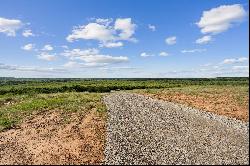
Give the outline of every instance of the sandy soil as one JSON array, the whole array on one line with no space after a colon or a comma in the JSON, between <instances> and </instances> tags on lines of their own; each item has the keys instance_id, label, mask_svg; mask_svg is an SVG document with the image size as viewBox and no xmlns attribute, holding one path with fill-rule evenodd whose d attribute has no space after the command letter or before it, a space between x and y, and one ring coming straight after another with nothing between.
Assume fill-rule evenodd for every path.
<instances>
[{"instance_id":1,"label":"sandy soil","mask_svg":"<svg viewBox=\"0 0 250 166\"><path fill-rule=\"evenodd\" d=\"M244 121L249 121L248 105L248 99L245 100L243 104L239 105L233 98L230 94L222 94L218 95L214 94L206 94L206 96L198 95L191 95L178 92L174 92L176 93L171 93L151 94L143 94L155 98L163 100L182 104L196 108L210 112L220 115L223 115L229 117L238 119Z\"/></svg>"},{"instance_id":2,"label":"sandy soil","mask_svg":"<svg viewBox=\"0 0 250 166\"><path fill-rule=\"evenodd\" d=\"M105 123L103 119L97 115L95 111L91 111L83 116L80 116L75 113L70 114L71 121L65 124L65 119L61 116L60 111L49 111L40 113L33 118L27 120L15 129L13 129L0 133L0 164L73 164L99 164L103 161L104 155L103 153L105 136Z\"/></svg>"}]
</instances>

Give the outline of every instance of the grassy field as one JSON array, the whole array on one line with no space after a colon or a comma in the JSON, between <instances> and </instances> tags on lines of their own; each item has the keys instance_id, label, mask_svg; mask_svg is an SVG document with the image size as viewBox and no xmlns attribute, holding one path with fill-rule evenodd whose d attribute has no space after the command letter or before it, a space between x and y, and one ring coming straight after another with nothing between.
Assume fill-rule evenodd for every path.
<instances>
[{"instance_id":1,"label":"grassy field","mask_svg":"<svg viewBox=\"0 0 250 166\"><path fill-rule=\"evenodd\" d=\"M207 79L202 79L102 79L83 80L75 79L18 79L8 80L4 79L0 80L0 95L11 94L15 95L18 94L28 94L47 93L70 92L99 92L97 93L109 92L112 90L122 90L145 89L159 89L164 88L183 87L193 85L231 85L233 86L248 85L249 79L247 78L215 78Z\"/></svg>"},{"instance_id":2,"label":"grassy field","mask_svg":"<svg viewBox=\"0 0 250 166\"><path fill-rule=\"evenodd\" d=\"M4 95L0 96L0 130L8 129L12 127L26 117L31 116L39 112L39 111L60 110L63 116L67 117L67 114L74 112L78 112L83 114L88 111L95 108L97 112L101 113L105 112L105 106L101 102L101 93L89 93L67 92L64 93L39 94L10 95L12 94Z\"/></svg>"},{"instance_id":3,"label":"grassy field","mask_svg":"<svg viewBox=\"0 0 250 166\"><path fill-rule=\"evenodd\" d=\"M217 78L215 79L147 79L139 79L135 80L131 79L126 80L122 79L103 80L99 79L93 80L67 79L1 79L0 84L0 130L11 128L25 117L30 116L38 111L51 110L61 110L65 114L69 112L74 112L78 111L83 112L94 108L99 112L105 112L105 107L101 102L101 96L106 93L112 90L133 90L136 92L150 95L157 98L180 103L195 107L242 120L247 121L248 117L248 104L249 78Z\"/></svg>"},{"instance_id":4,"label":"grassy field","mask_svg":"<svg viewBox=\"0 0 250 166\"><path fill-rule=\"evenodd\" d=\"M40 164L63 164L67 163L76 164L102 164L104 157L104 153L106 130L106 108L102 101L102 97L112 91L123 91L141 94L164 100L182 104L218 114L239 119L243 121L248 121L249 89L249 82L248 78L227 78L205 79L140 79L132 80L119 79L103 80L99 79L93 80L69 79L0 79L0 143L0 148L4 148L4 158L0 158L0 163L22 163L31 164L34 162ZM31 147L27 153L29 154L24 154L22 150ZM30 156L40 156L33 158L26 158ZM19 157L12 156L7 154L14 154ZM19 146L12 146L17 143Z\"/></svg>"}]
</instances>

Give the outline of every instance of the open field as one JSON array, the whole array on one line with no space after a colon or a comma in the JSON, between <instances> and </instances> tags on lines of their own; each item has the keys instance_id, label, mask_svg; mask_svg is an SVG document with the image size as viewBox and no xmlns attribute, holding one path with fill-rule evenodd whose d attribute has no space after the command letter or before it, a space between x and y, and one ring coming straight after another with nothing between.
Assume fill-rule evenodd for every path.
<instances>
[{"instance_id":1,"label":"open field","mask_svg":"<svg viewBox=\"0 0 250 166\"><path fill-rule=\"evenodd\" d=\"M88 93L67 92L63 93L22 95L14 95L2 96L1 100L0 117L0 128L5 131L0 133L0 164L47 164L85 164L89 163L94 164L100 164L104 158L103 149L104 151L105 131L105 115L106 109L101 100L101 94L93 93Z\"/></svg>"},{"instance_id":2,"label":"open field","mask_svg":"<svg viewBox=\"0 0 250 166\"><path fill-rule=\"evenodd\" d=\"M210 112L220 115L222 115L244 121L249 121L249 109L248 111L249 103L249 86L234 86L230 85L224 86L210 85L208 86L192 86L169 88L162 89L144 90L136 90L134 91L155 98L176 103L183 104L187 106Z\"/></svg>"},{"instance_id":3,"label":"open field","mask_svg":"<svg viewBox=\"0 0 250 166\"><path fill-rule=\"evenodd\" d=\"M100 80L54 79L1 79L0 84L0 164L78 164L82 163L87 164L99 164L103 163L105 157L104 152L106 135L107 109L103 101L103 97L110 94L111 91L123 91L142 94L155 98L181 104L217 114L235 118L244 122L248 121L249 114L248 105L249 82L248 78L218 78L216 79L157 79L121 80L117 79L111 80Z\"/></svg>"}]
</instances>

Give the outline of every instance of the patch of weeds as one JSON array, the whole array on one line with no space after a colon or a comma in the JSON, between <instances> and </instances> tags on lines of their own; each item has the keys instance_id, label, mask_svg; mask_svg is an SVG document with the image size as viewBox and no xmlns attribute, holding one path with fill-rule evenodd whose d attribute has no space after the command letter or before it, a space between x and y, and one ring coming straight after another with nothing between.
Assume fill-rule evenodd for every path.
<instances>
[{"instance_id":1,"label":"patch of weeds","mask_svg":"<svg viewBox=\"0 0 250 166\"><path fill-rule=\"evenodd\" d=\"M20 102L9 105L4 107L0 107L0 128L4 129L8 129L13 125L19 122L26 117L37 111L50 110L60 110L65 113L65 115L72 113L77 112L85 112L91 110L95 108L98 112L104 113L105 111L104 104L101 103L101 94L97 93L88 93L71 92L67 93L44 94L40 94L29 96L27 94L24 98L19 96ZM69 118L65 116L65 122L68 122Z\"/></svg>"}]
</instances>

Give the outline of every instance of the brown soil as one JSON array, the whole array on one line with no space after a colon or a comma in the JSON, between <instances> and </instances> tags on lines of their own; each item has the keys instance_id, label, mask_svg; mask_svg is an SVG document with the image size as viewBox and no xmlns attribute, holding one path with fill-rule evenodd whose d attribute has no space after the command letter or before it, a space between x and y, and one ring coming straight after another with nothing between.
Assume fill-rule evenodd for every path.
<instances>
[{"instance_id":1,"label":"brown soil","mask_svg":"<svg viewBox=\"0 0 250 166\"><path fill-rule=\"evenodd\" d=\"M33 118L25 121L17 128L0 133L0 164L73 164L101 164L104 158L104 153L103 155L104 148L105 126L104 119L97 115L97 113L93 110L80 117L76 112L69 115L71 120L67 123L59 111L51 111L40 113Z\"/></svg>"},{"instance_id":2,"label":"brown soil","mask_svg":"<svg viewBox=\"0 0 250 166\"><path fill-rule=\"evenodd\" d=\"M176 92L172 93L151 94L143 94L155 98L167 101L174 102L182 104L196 108L221 115L238 119L244 121L249 121L248 116L249 118L248 104L249 106L248 99L244 99L244 103L240 104L238 104L235 100L232 95L228 94L214 94L198 95L194 95L186 94L179 92Z\"/></svg>"}]
</instances>

